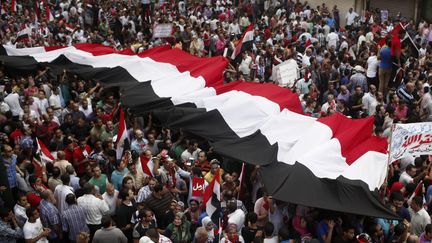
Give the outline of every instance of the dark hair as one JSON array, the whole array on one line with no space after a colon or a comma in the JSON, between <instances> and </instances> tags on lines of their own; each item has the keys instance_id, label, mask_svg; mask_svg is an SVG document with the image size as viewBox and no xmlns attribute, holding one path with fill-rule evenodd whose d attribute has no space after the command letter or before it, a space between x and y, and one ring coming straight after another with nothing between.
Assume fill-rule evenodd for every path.
<instances>
[{"instance_id":1,"label":"dark hair","mask_svg":"<svg viewBox=\"0 0 432 243\"><path fill-rule=\"evenodd\" d=\"M421 207L423 204L423 200L422 196L415 196L412 200L412 202L416 204L416 205Z\"/></svg>"},{"instance_id":2,"label":"dark hair","mask_svg":"<svg viewBox=\"0 0 432 243\"><path fill-rule=\"evenodd\" d=\"M107 151L107 156L111 157L115 157L116 155L116 151L112 149L111 149Z\"/></svg>"},{"instance_id":3,"label":"dark hair","mask_svg":"<svg viewBox=\"0 0 432 243\"><path fill-rule=\"evenodd\" d=\"M409 164L408 166L407 164L406 171L410 171L415 168L415 166L411 164Z\"/></svg>"},{"instance_id":4,"label":"dark hair","mask_svg":"<svg viewBox=\"0 0 432 243\"><path fill-rule=\"evenodd\" d=\"M395 191L391 193L390 197L391 201L404 201L404 198L401 192L399 191Z\"/></svg>"},{"instance_id":5,"label":"dark hair","mask_svg":"<svg viewBox=\"0 0 432 243\"><path fill-rule=\"evenodd\" d=\"M354 231L355 229L355 228L352 224L348 223L344 223L343 225L342 223L342 228L343 232L346 232L353 229Z\"/></svg>"},{"instance_id":6,"label":"dark hair","mask_svg":"<svg viewBox=\"0 0 432 243\"><path fill-rule=\"evenodd\" d=\"M38 178L36 175L30 175L28 180L29 180L30 185L34 184L34 182L35 184Z\"/></svg>"},{"instance_id":7,"label":"dark hair","mask_svg":"<svg viewBox=\"0 0 432 243\"><path fill-rule=\"evenodd\" d=\"M54 167L52 170L52 173L53 177L57 177L60 176L61 172L59 168L58 167Z\"/></svg>"},{"instance_id":8,"label":"dark hair","mask_svg":"<svg viewBox=\"0 0 432 243\"><path fill-rule=\"evenodd\" d=\"M60 176L62 177L60 178L64 186L65 185L69 185L70 181L70 175L66 173Z\"/></svg>"},{"instance_id":9,"label":"dark hair","mask_svg":"<svg viewBox=\"0 0 432 243\"><path fill-rule=\"evenodd\" d=\"M257 222L258 218L256 213L254 212L249 212L247 215L247 221L253 224Z\"/></svg>"},{"instance_id":10,"label":"dark hair","mask_svg":"<svg viewBox=\"0 0 432 243\"><path fill-rule=\"evenodd\" d=\"M264 232L265 236L270 236L272 235L274 231L274 227L273 223L269 222L267 222L264 226Z\"/></svg>"},{"instance_id":11,"label":"dark hair","mask_svg":"<svg viewBox=\"0 0 432 243\"><path fill-rule=\"evenodd\" d=\"M379 224L374 222L372 223L371 223L368 229L368 234L370 235L374 235L376 232L376 226Z\"/></svg>"},{"instance_id":12,"label":"dark hair","mask_svg":"<svg viewBox=\"0 0 432 243\"><path fill-rule=\"evenodd\" d=\"M11 210L11 209L5 207L1 207L0 210L0 218L3 219L9 216L9 214Z\"/></svg>"},{"instance_id":13,"label":"dark hair","mask_svg":"<svg viewBox=\"0 0 432 243\"><path fill-rule=\"evenodd\" d=\"M27 209L26 210L26 216L29 218L31 218L36 210L39 210L35 207L31 207Z\"/></svg>"},{"instance_id":14,"label":"dark hair","mask_svg":"<svg viewBox=\"0 0 432 243\"><path fill-rule=\"evenodd\" d=\"M129 189L125 188L121 189L118 195L118 198L124 200L129 196Z\"/></svg>"},{"instance_id":15,"label":"dark hair","mask_svg":"<svg viewBox=\"0 0 432 243\"><path fill-rule=\"evenodd\" d=\"M72 193L70 193L66 196L65 200L68 205L72 205L75 204L76 200L74 199L76 199L74 194Z\"/></svg>"},{"instance_id":16,"label":"dark hair","mask_svg":"<svg viewBox=\"0 0 432 243\"><path fill-rule=\"evenodd\" d=\"M286 226L282 226L279 230L278 235L281 241L282 240L289 240L290 238L290 233L287 227Z\"/></svg>"},{"instance_id":17,"label":"dark hair","mask_svg":"<svg viewBox=\"0 0 432 243\"><path fill-rule=\"evenodd\" d=\"M101 220L102 227L107 228L111 226L112 224L112 219L110 215L104 215Z\"/></svg>"},{"instance_id":18,"label":"dark hair","mask_svg":"<svg viewBox=\"0 0 432 243\"><path fill-rule=\"evenodd\" d=\"M83 189L84 194L90 194L92 193L94 189L94 185L91 185L93 184L87 182L87 183L84 184Z\"/></svg>"},{"instance_id":19,"label":"dark hair","mask_svg":"<svg viewBox=\"0 0 432 243\"><path fill-rule=\"evenodd\" d=\"M157 192L155 193L162 191L163 190L163 186L159 183L158 183L154 186L153 190L154 188L154 192Z\"/></svg>"},{"instance_id":20,"label":"dark hair","mask_svg":"<svg viewBox=\"0 0 432 243\"><path fill-rule=\"evenodd\" d=\"M425 227L425 233L432 233L432 224L427 224Z\"/></svg>"}]
</instances>

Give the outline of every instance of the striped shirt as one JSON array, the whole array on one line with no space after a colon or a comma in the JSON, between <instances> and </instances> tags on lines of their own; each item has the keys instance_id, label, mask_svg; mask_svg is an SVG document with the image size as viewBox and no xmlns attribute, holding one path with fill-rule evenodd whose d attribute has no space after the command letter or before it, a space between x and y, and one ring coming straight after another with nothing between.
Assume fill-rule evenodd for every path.
<instances>
[{"instance_id":1,"label":"striped shirt","mask_svg":"<svg viewBox=\"0 0 432 243\"><path fill-rule=\"evenodd\" d=\"M40 206L40 218L42 223L44 227L50 228L51 231L48 238L53 239L57 238L57 235L55 231L54 225L59 225L61 222L59 213L57 208L50 202L43 199L40 203L39 208Z\"/></svg>"},{"instance_id":2,"label":"striped shirt","mask_svg":"<svg viewBox=\"0 0 432 243\"><path fill-rule=\"evenodd\" d=\"M165 227L164 226L166 225L160 225L164 223L166 220L166 211L168 211L170 207L173 197L171 193L167 192L168 193L164 193L160 199L154 196L156 195L152 194L144 201L145 205L154 212L157 221L160 228L164 229Z\"/></svg>"},{"instance_id":3,"label":"striped shirt","mask_svg":"<svg viewBox=\"0 0 432 243\"><path fill-rule=\"evenodd\" d=\"M8 222L4 222L3 220L0 220L0 242L2 242L15 243L17 238L18 239L23 238L23 233L22 229L18 227L19 228L13 229L11 226Z\"/></svg>"},{"instance_id":4,"label":"striped shirt","mask_svg":"<svg viewBox=\"0 0 432 243\"><path fill-rule=\"evenodd\" d=\"M407 91L405 87L402 87L398 89L397 92L396 91L398 97L403 100L407 103L409 104L413 102L411 101L414 101L414 98L412 94Z\"/></svg>"},{"instance_id":5,"label":"striped shirt","mask_svg":"<svg viewBox=\"0 0 432 243\"><path fill-rule=\"evenodd\" d=\"M68 209L64 211L61 218L62 224L62 228L64 232L69 232L69 238L71 241L75 241L76 239L77 234L81 232L89 232L89 230L86 223L86 218L84 210L82 208L75 204L76 205L70 205Z\"/></svg>"}]
</instances>

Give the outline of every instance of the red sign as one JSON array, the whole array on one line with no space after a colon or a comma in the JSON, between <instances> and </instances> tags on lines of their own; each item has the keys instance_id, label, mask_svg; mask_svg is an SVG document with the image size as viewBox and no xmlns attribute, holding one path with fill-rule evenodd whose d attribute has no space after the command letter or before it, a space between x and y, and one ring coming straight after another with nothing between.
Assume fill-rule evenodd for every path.
<instances>
[{"instance_id":1,"label":"red sign","mask_svg":"<svg viewBox=\"0 0 432 243\"><path fill-rule=\"evenodd\" d=\"M192 197L203 197L205 187L204 180L203 178L192 178Z\"/></svg>"}]
</instances>

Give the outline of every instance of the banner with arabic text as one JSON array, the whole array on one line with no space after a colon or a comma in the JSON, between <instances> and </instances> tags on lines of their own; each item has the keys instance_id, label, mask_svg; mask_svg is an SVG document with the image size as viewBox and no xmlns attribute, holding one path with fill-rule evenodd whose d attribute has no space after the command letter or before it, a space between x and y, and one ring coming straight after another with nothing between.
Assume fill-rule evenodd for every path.
<instances>
[{"instance_id":1,"label":"banner with arabic text","mask_svg":"<svg viewBox=\"0 0 432 243\"><path fill-rule=\"evenodd\" d=\"M397 124L393 127L393 129L390 150L390 162L400 159L407 156L415 156L432 154L432 122L425 122L423 123Z\"/></svg>"},{"instance_id":2,"label":"banner with arabic text","mask_svg":"<svg viewBox=\"0 0 432 243\"><path fill-rule=\"evenodd\" d=\"M202 178L192 178L192 197L203 197L204 193L205 185L204 179Z\"/></svg>"}]
</instances>

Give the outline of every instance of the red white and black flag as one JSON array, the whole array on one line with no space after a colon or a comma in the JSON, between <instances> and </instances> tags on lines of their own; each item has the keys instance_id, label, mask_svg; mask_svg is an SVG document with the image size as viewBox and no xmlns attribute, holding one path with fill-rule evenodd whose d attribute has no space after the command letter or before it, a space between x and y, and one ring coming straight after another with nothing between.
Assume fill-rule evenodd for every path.
<instances>
[{"instance_id":1,"label":"red white and black flag","mask_svg":"<svg viewBox=\"0 0 432 243\"><path fill-rule=\"evenodd\" d=\"M127 136L126 120L125 122L124 112L122 108L120 108L119 126L118 131L116 142L116 153L117 159L121 159L122 157L126 142L127 142L128 134Z\"/></svg>"},{"instance_id":2,"label":"red white and black flag","mask_svg":"<svg viewBox=\"0 0 432 243\"><path fill-rule=\"evenodd\" d=\"M52 163L53 163L55 159L54 157L49 150L42 141L37 138L36 137L37 145L37 153L39 153L41 161L45 163L49 162Z\"/></svg>"},{"instance_id":3,"label":"red white and black flag","mask_svg":"<svg viewBox=\"0 0 432 243\"><path fill-rule=\"evenodd\" d=\"M252 24L247 27L247 28L240 39L234 51L231 56L231 59L235 60L237 56L241 54L240 53L248 49L251 49L253 43L254 37L254 25Z\"/></svg>"},{"instance_id":4,"label":"red white and black flag","mask_svg":"<svg viewBox=\"0 0 432 243\"><path fill-rule=\"evenodd\" d=\"M215 174L213 179L210 184L205 190L204 195L204 199L203 201L206 206L206 211L207 215L211 218L213 223L217 225L219 225L219 221L221 212L220 197L220 170L217 170Z\"/></svg>"},{"instance_id":5,"label":"red white and black flag","mask_svg":"<svg viewBox=\"0 0 432 243\"><path fill-rule=\"evenodd\" d=\"M229 61L225 58L217 57L199 58L177 49L172 49L168 46L159 46L137 54L129 49L119 51L102 45L85 43L63 48L36 47L32 48L17 48L5 45L0 47L0 61L4 62L7 71L18 76L32 67L36 73L38 65L48 65L59 70L72 69L78 74L99 81L106 87L117 87L122 90L121 97L122 106L127 108L135 115L145 115L151 112L167 127L183 130L212 141L212 146L219 154L252 164L260 166L260 173L267 190L275 199L307 206L383 218L391 218L396 216L382 204L376 192L386 178L388 165L387 139L372 135L374 118L351 119L339 113L318 119L304 115L298 95L285 88L272 84L262 84L238 81L223 85L223 73ZM212 193L221 186L216 175L215 180L208 190L206 204L209 215L218 218L217 209L218 193ZM299 193L313 191L314 193Z\"/></svg>"}]
</instances>

